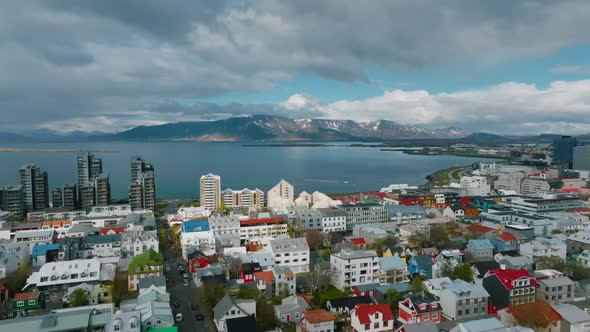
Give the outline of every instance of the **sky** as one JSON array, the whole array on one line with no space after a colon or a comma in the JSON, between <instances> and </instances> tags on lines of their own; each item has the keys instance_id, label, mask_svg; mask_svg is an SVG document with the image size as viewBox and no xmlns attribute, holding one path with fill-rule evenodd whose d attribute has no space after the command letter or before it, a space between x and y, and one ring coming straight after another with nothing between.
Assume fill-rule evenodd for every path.
<instances>
[{"instance_id":1,"label":"sky","mask_svg":"<svg viewBox=\"0 0 590 332\"><path fill-rule=\"evenodd\" d=\"M253 0L136 0L116 1L94 0L8 0L0 4L0 132L22 132L38 130L97 132L116 132L140 125L154 125L172 122L211 120L254 114L269 114L298 118L352 119L358 121L389 120L432 128L457 127L466 131L511 134L555 133L584 134L590 131L590 1L510 0L389 0L385 1L331 0Z\"/></svg>"}]
</instances>

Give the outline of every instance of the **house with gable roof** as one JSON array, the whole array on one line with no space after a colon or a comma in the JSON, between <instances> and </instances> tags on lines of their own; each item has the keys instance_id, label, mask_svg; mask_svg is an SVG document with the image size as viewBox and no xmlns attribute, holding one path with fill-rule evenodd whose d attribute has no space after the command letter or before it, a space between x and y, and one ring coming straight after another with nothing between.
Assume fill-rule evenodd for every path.
<instances>
[{"instance_id":1,"label":"house with gable roof","mask_svg":"<svg viewBox=\"0 0 590 332\"><path fill-rule=\"evenodd\" d=\"M472 239L468 241L466 251L472 254L474 258L481 260L493 260L493 251L494 247L491 242L487 239Z\"/></svg>"},{"instance_id":2,"label":"house with gable roof","mask_svg":"<svg viewBox=\"0 0 590 332\"><path fill-rule=\"evenodd\" d=\"M280 305L275 305L274 307L276 316L280 323L296 323L300 322L303 317L303 312L308 308L308 304L304 298L299 296L292 295L283 299Z\"/></svg>"},{"instance_id":3,"label":"house with gable roof","mask_svg":"<svg viewBox=\"0 0 590 332\"><path fill-rule=\"evenodd\" d=\"M303 318L297 325L296 332L334 332L334 325L336 318L333 314L328 311L324 309L318 309L314 310L308 310L303 312Z\"/></svg>"},{"instance_id":4,"label":"house with gable roof","mask_svg":"<svg viewBox=\"0 0 590 332\"><path fill-rule=\"evenodd\" d=\"M393 329L395 319L388 304L359 304L350 313L352 329L356 332L376 332L389 331Z\"/></svg>"},{"instance_id":5,"label":"house with gable roof","mask_svg":"<svg viewBox=\"0 0 590 332\"><path fill-rule=\"evenodd\" d=\"M535 296L537 283L525 269L517 270L502 268L489 270L482 282L483 286L490 295L490 304L489 309L490 313L494 313L498 310L511 306L515 306L523 304L535 302Z\"/></svg>"},{"instance_id":6,"label":"house with gable roof","mask_svg":"<svg viewBox=\"0 0 590 332\"><path fill-rule=\"evenodd\" d=\"M439 297L432 294L423 292L423 293L414 294L410 295L405 299L399 302L399 319L402 323L406 324L419 323L425 321L431 321L436 323L440 323L442 314L442 310Z\"/></svg>"},{"instance_id":7,"label":"house with gable roof","mask_svg":"<svg viewBox=\"0 0 590 332\"><path fill-rule=\"evenodd\" d=\"M213 316L215 325L218 331L227 332L226 325L226 320L242 317L251 316L256 316L256 301L251 299L234 299L227 293L215 306L213 310Z\"/></svg>"},{"instance_id":8,"label":"house with gable roof","mask_svg":"<svg viewBox=\"0 0 590 332\"><path fill-rule=\"evenodd\" d=\"M421 275L428 279L432 278L432 273L433 259L431 255L423 254L425 255L417 255L412 257L408 263L408 271L410 275Z\"/></svg>"}]
</instances>

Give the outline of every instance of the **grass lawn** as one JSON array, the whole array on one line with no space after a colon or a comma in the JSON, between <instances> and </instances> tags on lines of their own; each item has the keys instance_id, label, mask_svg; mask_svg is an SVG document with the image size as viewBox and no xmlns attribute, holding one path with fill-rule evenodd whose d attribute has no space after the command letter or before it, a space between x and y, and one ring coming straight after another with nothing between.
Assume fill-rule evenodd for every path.
<instances>
[{"instance_id":1,"label":"grass lawn","mask_svg":"<svg viewBox=\"0 0 590 332\"><path fill-rule=\"evenodd\" d=\"M323 301L339 298L344 297L344 295L341 291L336 288L332 286L328 289L328 290L320 292L319 292L318 296L322 302Z\"/></svg>"},{"instance_id":2,"label":"grass lawn","mask_svg":"<svg viewBox=\"0 0 590 332\"><path fill-rule=\"evenodd\" d=\"M168 207L169 203L166 201L156 201L155 205L155 209L163 209L167 207Z\"/></svg>"},{"instance_id":3,"label":"grass lawn","mask_svg":"<svg viewBox=\"0 0 590 332\"><path fill-rule=\"evenodd\" d=\"M460 180L460 176L462 169L460 168L456 170L451 173L451 177L456 180Z\"/></svg>"}]
</instances>

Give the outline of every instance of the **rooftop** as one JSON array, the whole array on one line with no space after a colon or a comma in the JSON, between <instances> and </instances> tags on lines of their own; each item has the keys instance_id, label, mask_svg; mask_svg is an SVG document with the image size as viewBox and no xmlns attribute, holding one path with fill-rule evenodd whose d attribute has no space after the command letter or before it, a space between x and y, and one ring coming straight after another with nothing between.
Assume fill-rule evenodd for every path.
<instances>
[{"instance_id":1,"label":"rooftop","mask_svg":"<svg viewBox=\"0 0 590 332\"><path fill-rule=\"evenodd\" d=\"M324 309L319 309L315 310L308 310L303 312L303 314L306 320L310 323L316 323L328 321L333 321L335 320L335 316L331 313L328 311Z\"/></svg>"},{"instance_id":2,"label":"rooftop","mask_svg":"<svg viewBox=\"0 0 590 332\"><path fill-rule=\"evenodd\" d=\"M389 304L358 304L354 311L351 315L355 315L358 317L360 324L370 324L372 321L371 317L375 315L378 311L382 317L382 321L394 320Z\"/></svg>"},{"instance_id":3,"label":"rooftop","mask_svg":"<svg viewBox=\"0 0 590 332\"><path fill-rule=\"evenodd\" d=\"M240 226L251 226L269 224L274 224L283 223L286 221L284 217L276 217L272 218L266 218L256 219L244 220L240 220Z\"/></svg>"},{"instance_id":4,"label":"rooftop","mask_svg":"<svg viewBox=\"0 0 590 332\"><path fill-rule=\"evenodd\" d=\"M355 250L351 251L347 250L344 250L339 253L333 254L331 255L333 256L342 259L357 259L366 258L377 257L376 251L372 250Z\"/></svg>"},{"instance_id":5,"label":"rooftop","mask_svg":"<svg viewBox=\"0 0 590 332\"><path fill-rule=\"evenodd\" d=\"M562 320L562 316L545 301L537 301L532 303L522 304L515 306L509 306L507 309L512 315L517 322L521 324L526 323L528 324L533 323L534 326L546 327L555 322Z\"/></svg>"}]
</instances>

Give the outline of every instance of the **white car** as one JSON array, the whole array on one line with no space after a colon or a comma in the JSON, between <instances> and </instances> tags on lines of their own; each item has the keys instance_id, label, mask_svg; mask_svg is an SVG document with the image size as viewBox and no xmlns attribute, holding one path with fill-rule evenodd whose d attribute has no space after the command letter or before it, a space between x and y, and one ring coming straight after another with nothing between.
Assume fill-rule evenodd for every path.
<instances>
[{"instance_id":1,"label":"white car","mask_svg":"<svg viewBox=\"0 0 590 332\"><path fill-rule=\"evenodd\" d=\"M178 312L175 316L175 320L178 324L179 323L183 321L183 314L179 312L179 314Z\"/></svg>"}]
</instances>

